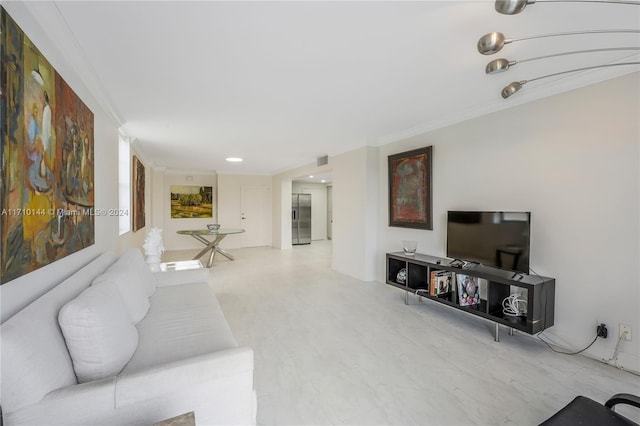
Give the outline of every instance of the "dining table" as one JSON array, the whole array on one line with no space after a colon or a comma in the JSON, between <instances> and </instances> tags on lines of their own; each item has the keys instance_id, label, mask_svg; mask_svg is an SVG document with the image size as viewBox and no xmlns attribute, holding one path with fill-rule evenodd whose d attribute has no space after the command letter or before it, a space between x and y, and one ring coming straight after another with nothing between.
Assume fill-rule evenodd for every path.
<instances>
[{"instance_id":1,"label":"dining table","mask_svg":"<svg viewBox=\"0 0 640 426\"><path fill-rule=\"evenodd\" d=\"M205 248L200 251L192 260L196 260L208 253L209 257L205 267L210 268L212 265L217 252L231 260L235 259L230 253L219 247L220 242L228 235L244 233L245 229L235 228L221 228L217 230L204 229L188 230L178 230L177 233L181 235L188 235L205 245Z\"/></svg>"}]
</instances>

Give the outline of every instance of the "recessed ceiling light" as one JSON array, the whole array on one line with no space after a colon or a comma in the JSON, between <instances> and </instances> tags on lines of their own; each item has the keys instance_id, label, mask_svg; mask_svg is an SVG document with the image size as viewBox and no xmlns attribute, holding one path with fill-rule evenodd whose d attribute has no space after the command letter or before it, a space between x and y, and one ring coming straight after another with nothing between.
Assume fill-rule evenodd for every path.
<instances>
[{"instance_id":1,"label":"recessed ceiling light","mask_svg":"<svg viewBox=\"0 0 640 426\"><path fill-rule=\"evenodd\" d=\"M323 179L322 178L321 183L326 183L326 181L327 180Z\"/></svg>"},{"instance_id":2,"label":"recessed ceiling light","mask_svg":"<svg viewBox=\"0 0 640 426\"><path fill-rule=\"evenodd\" d=\"M242 158L236 157L230 157L226 158L226 161L231 162L242 162L243 160Z\"/></svg>"},{"instance_id":3,"label":"recessed ceiling light","mask_svg":"<svg viewBox=\"0 0 640 426\"><path fill-rule=\"evenodd\" d=\"M313 175L309 175L309 179L310 177L311 179L315 177Z\"/></svg>"}]
</instances>

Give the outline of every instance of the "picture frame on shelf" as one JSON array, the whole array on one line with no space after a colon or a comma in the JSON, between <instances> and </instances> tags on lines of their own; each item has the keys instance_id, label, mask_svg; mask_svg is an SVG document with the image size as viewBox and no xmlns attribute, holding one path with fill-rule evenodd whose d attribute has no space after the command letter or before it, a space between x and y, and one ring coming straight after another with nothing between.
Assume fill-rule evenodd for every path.
<instances>
[{"instance_id":1,"label":"picture frame on shelf","mask_svg":"<svg viewBox=\"0 0 640 426\"><path fill-rule=\"evenodd\" d=\"M389 202L389 226L429 230L433 230L432 187L432 146L421 148L388 156Z\"/></svg>"}]
</instances>

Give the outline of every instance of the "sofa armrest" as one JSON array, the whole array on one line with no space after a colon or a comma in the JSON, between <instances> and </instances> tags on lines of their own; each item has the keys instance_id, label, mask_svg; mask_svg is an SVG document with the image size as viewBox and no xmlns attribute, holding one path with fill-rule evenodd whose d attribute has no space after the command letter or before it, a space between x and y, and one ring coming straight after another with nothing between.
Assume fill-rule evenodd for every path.
<instances>
[{"instance_id":1,"label":"sofa armrest","mask_svg":"<svg viewBox=\"0 0 640 426\"><path fill-rule=\"evenodd\" d=\"M3 419L5 424L40 424L59 425L92 424L96 423L96 418L108 416L114 409L113 395L115 390L116 378L112 377L85 383L68 386L49 393L39 402L12 412L3 412Z\"/></svg>"},{"instance_id":2,"label":"sofa armrest","mask_svg":"<svg viewBox=\"0 0 640 426\"><path fill-rule=\"evenodd\" d=\"M252 393L253 385L253 350L248 347L240 347L216 352L129 373L122 374L117 378L115 400L116 407L123 407L139 404L151 399L163 397L168 394L175 393L177 389L187 389L197 387L202 384L207 384L207 388L215 385L216 380L225 383L230 378L244 376L246 391Z\"/></svg>"},{"instance_id":3,"label":"sofa armrest","mask_svg":"<svg viewBox=\"0 0 640 426\"><path fill-rule=\"evenodd\" d=\"M174 271L176 270L161 272L163 271L154 272L153 274L156 280L156 285L159 287L163 287L199 282L208 282L209 278L209 270L205 268L200 269L182 270Z\"/></svg>"},{"instance_id":4,"label":"sofa armrest","mask_svg":"<svg viewBox=\"0 0 640 426\"><path fill-rule=\"evenodd\" d=\"M125 425L150 424L194 410L197 424L252 425L256 420L256 401L253 386L253 351L247 347L240 347L195 357L114 377L66 387L50 393L37 403L9 413L3 412L4 424L46 424L50 426Z\"/></svg>"},{"instance_id":5,"label":"sofa armrest","mask_svg":"<svg viewBox=\"0 0 640 426\"><path fill-rule=\"evenodd\" d=\"M217 352L113 377L66 387L50 393L37 403L9 413L3 412L4 424L40 424L65 426L110 425L132 425L149 424L190 411L195 411L197 424L250 425L256 422L256 405L253 387L253 350L247 347L240 347Z\"/></svg>"}]
</instances>

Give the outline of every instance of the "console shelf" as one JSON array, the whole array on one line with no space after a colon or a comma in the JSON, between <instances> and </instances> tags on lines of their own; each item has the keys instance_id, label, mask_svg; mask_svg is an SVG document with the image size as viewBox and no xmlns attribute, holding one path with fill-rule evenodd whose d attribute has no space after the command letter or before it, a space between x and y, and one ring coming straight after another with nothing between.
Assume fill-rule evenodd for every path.
<instances>
[{"instance_id":1,"label":"console shelf","mask_svg":"<svg viewBox=\"0 0 640 426\"><path fill-rule=\"evenodd\" d=\"M409 294L413 293L422 298L428 299L495 322L495 341L499 340L499 325L503 325L529 334L535 334L554 325L555 279L533 275L520 274L505 270L475 264L463 267L455 266L455 262L451 259L436 257L418 253L409 257L402 252L386 253L386 284L405 290L405 303L409 305ZM432 271L454 272L455 276L464 275L480 279L479 303L465 306L460 304L458 290L457 279L453 279L452 291L438 295L430 294ZM526 299L527 310L523 315L514 316L503 313L503 300L513 294L519 294L521 299ZM404 268L404 282L397 277Z\"/></svg>"}]
</instances>

